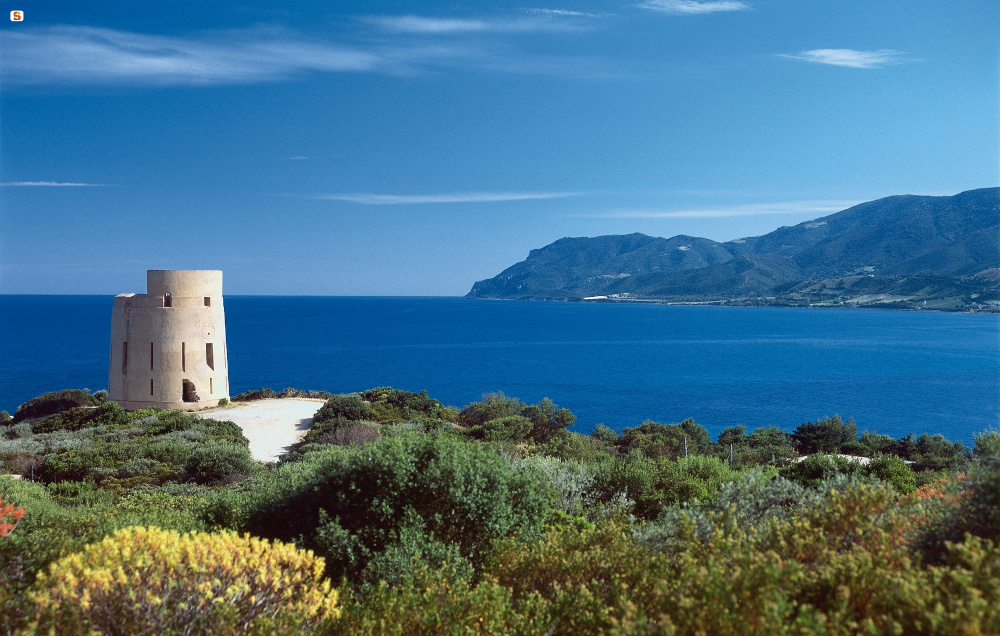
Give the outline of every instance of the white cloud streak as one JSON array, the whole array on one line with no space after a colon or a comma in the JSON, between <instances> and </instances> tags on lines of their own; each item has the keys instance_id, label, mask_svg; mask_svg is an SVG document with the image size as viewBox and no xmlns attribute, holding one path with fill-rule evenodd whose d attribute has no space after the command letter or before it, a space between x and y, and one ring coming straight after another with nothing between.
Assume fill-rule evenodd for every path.
<instances>
[{"instance_id":1,"label":"white cloud streak","mask_svg":"<svg viewBox=\"0 0 1000 636\"><path fill-rule=\"evenodd\" d=\"M800 201L754 204L697 209L675 210L653 209L637 209L615 210L604 213L573 215L579 218L612 218L663 219L674 218L717 218L767 215L804 214L826 215L846 209L861 201L823 200L824 201Z\"/></svg>"},{"instance_id":2,"label":"white cloud streak","mask_svg":"<svg viewBox=\"0 0 1000 636\"><path fill-rule=\"evenodd\" d=\"M88 183L66 182L38 181L22 181L20 182L6 182L0 183L1 187L36 187L107 187L107 184L96 184Z\"/></svg>"},{"instance_id":3,"label":"white cloud streak","mask_svg":"<svg viewBox=\"0 0 1000 636\"><path fill-rule=\"evenodd\" d=\"M204 85L248 83L281 79L302 71L355 72L384 70L392 61L374 53L336 44L305 40L296 34L273 30L257 30L208 34L186 37L140 34L95 27L55 26L17 32L6 30L2 35L4 54L4 80L21 84L50 83L127 83L135 81L169 85Z\"/></svg>"},{"instance_id":4,"label":"white cloud streak","mask_svg":"<svg viewBox=\"0 0 1000 636\"><path fill-rule=\"evenodd\" d=\"M480 203L551 199L589 195L589 192L464 192L462 193L452 193L417 195L400 195L361 193L339 194L322 194L309 196L309 199L342 201L366 205L401 205L447 203Z\"/></svg>"},{"instance_id":5,"label":"white cloud streak","mask_svg":"<svg viewBox=\"0 0 1000 636\"><path fill-rule=\"evenodd\" d=\"M638 4L638 7L663 13L679 15L694 15L721 12L743 11L752 8L749 4L740 1L732 0L704 1L686 0L648 0Z\"/></svg>"},{"instance_id":6,"label":"white cloud streak","mask_svg":"<svg viewBox=\"0 0 1000 636\"><path fill-rule=\"evenodd\" d=\"M9 85L94 85L211 86L281 81L312 73L376 73L405 76L430 70L461 68L484 72L602 76L602 65L592 60L528 54L485 35L526 31L572 31L586 28L578 18L542 16L515 19L466 20L401 16L364 18L379 34L354 45L304 35L287 29L257 28L238 31L206 32L181 36L142 34L103 28L67 25L0 31L3 54L0 63L3 79Z\"/></svg>"},{"instance_id":7,"label":"white cloud streak","mask_svg":"<svg viewBox=\"0 0 1000 636\"><path fill-rule=\"evenodd\" d=\"M785 54L778 54L778 56L810 62L845 67L867 69L876 68L908 61L902 58L904 52L886 49L874 51L864 51L849 49L814 49L816 50L803 51L795 55Z\"/></svg>"},{"instance_id":8,"label":"white cloud streak","mask_svg":"<svg viewBox=\"0 0 1000 636\"><path fill-rule=\"evenodd\" d=\"M593 13L577 11L557 9L539 8L526 8L522 10L530 13L539 15L554 16L581 17L596 18L604 18L614 15L609 13Z\"/></svg>"},{"instance_id":9,"label":"white cloud streak","mask_svg":"<svg viewBox=\"0 0 1000 636\"><path fill-rule=\"evenodd\" d=\"M499 29L498 25L485 20L473 19L437 18L408 15L406 16L381 16L369 18L369 21L388 31L408 33L437 34L453 34L458 33L481 32Z\"/></svg>"},{"instance_id":10,"label":"white cloud streak","mask_svg":"<svg viewBox=\"0 0 1000 636\"><path fill-rule=\"evenodd\" d=\"M571 19L579 17L600 17L596 14L586 14L579 12L542 9L534 10L528 9L535 16L510 19L497 18L480 19L425 17L413 15L395 16L373 16L365 20L389 32L445 36L475 33L515 33L577 30L582 26L579 20Z\"/></svg>"}]
</instances>

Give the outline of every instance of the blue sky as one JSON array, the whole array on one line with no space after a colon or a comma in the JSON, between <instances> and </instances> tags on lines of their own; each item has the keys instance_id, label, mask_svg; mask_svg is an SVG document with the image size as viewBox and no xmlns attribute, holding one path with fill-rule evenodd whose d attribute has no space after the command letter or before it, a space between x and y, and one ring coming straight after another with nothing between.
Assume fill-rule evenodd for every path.
<instances>
[{"instance_id":1,"label":"blue sky","mask_svg":"<svg viewBox=\"0 0 1000 636\"><path fill-rule=\"evenodd\" d=\"M71 3L11 0L26 20L0 25L0 293L114 293L144 290L146 268L223 269L228 294L457 295L559 237L641 232L661 236L688 234L723 240L758 234L842 209L856 202L902 193L942 195L999 183L1000 2L645 0L634 2L263 2Z\"/></svg>"}]
</instances>

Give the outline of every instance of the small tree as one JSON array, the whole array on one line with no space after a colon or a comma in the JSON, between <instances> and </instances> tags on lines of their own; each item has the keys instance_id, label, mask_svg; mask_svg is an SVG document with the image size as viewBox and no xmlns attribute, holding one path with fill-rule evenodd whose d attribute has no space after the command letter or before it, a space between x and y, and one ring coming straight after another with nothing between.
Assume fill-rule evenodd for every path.
<instances>
[{"instance_id":1,"label":"small tree","mask_svg":"<svg viewBox=\"0 0 1000 636\"><path fill-rule=\"evenodd\" d=\"M831 418L825 417L814 423L808 422L800 424L794 431L792 436L798 451L804 454L825 453L837 453L841 451L841 447L849 442L857 442L857 428L852 418L845 423L838 414Z\"/></svg>"}]
</instances>

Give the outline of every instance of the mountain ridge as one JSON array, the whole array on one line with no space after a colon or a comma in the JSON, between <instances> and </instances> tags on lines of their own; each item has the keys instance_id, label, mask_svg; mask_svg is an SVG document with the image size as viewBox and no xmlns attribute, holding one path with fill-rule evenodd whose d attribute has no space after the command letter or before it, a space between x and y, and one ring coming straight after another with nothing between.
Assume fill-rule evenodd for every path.
<instances>
[{"instance_id":1,"label":"mountain ridge","mask_svg":"<svg viewBox=\"0 0 1000 636\"><path fill-rule=\"evenodd\" d=\"M715 302L745 304L841 304L915 306L951 309L1000 302L1000 288L994 276L978 277L981 273L1000 268L1000 188L982 188L948 196L897 195L855 205L839 212L760 235L723 242L685 235L663 238L639 233L593 237L565 237L541 248L531 250L527 258L490 279L476 282L466 297L563 300L634 300L680 302ZM915 291L913 276L927 284Z\"/></svg>"}]
</instances>

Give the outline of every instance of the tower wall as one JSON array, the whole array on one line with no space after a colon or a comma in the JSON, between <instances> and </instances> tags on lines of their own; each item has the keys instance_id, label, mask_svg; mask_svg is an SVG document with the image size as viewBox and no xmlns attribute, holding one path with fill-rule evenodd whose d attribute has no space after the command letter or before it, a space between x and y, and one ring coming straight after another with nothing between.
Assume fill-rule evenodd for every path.
<instances>
[{"instance_id":1,"label":"tower wall","mask_svg":"<svg viewBox=\"0 0 1000 636\"><path fill-rule=\"evenodd\" d=\"M229 397L229 389L225 321L222 293L222 272L214 270L148 270L147 275L147 294L123 294L116 297L113 308L109 376L109 397L127 409L149 408L155 406L167 409L194 409L217 405L220 399Z\"/></svg>"}]
</instances>

